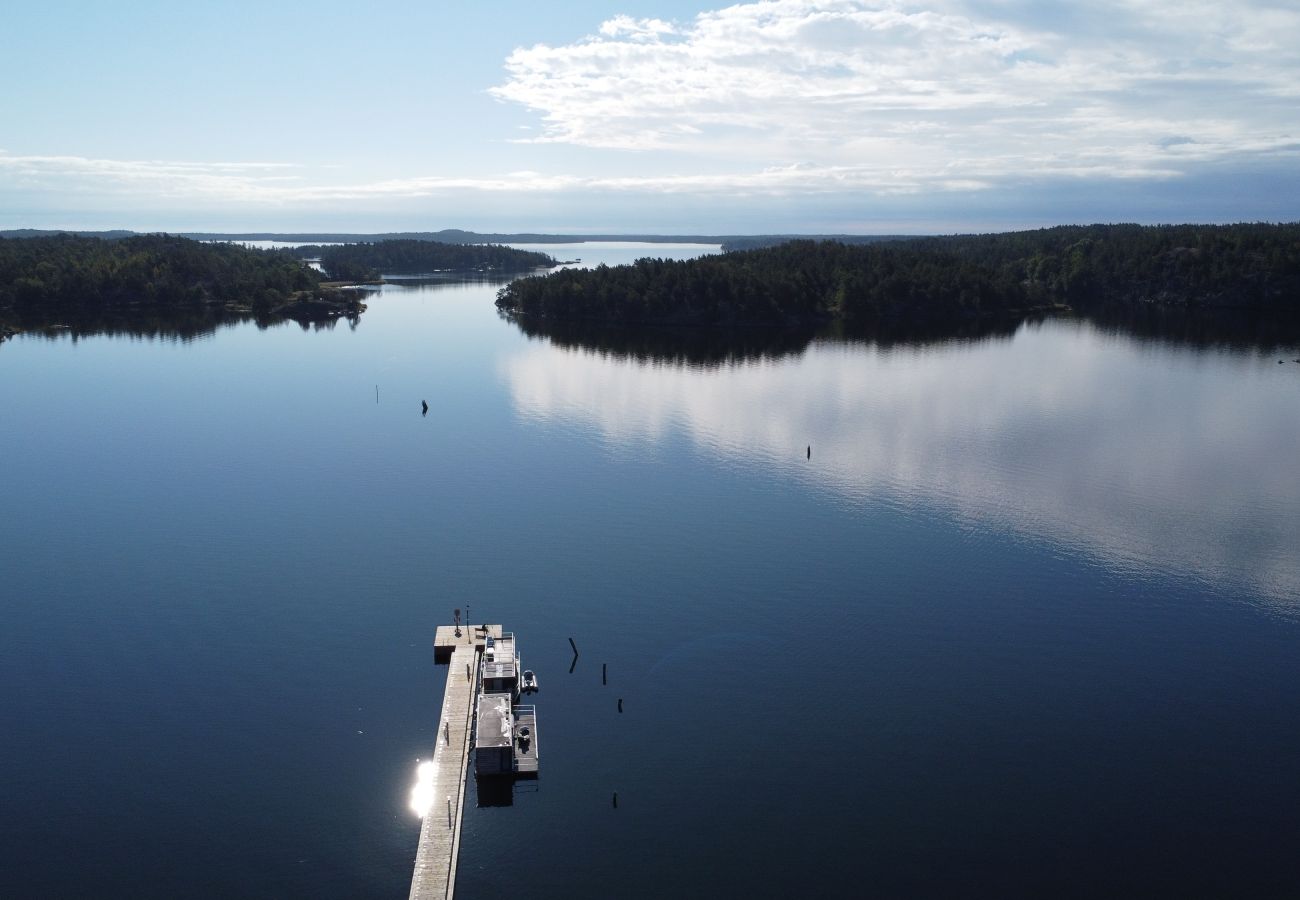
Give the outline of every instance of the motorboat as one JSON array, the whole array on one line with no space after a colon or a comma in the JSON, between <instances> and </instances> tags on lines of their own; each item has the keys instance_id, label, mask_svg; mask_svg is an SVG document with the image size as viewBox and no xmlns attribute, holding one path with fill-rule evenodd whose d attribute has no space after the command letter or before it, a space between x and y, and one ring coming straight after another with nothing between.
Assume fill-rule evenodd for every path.
<instances>
[{"instance_id":1,"label":"motorboat","mask_svg":"<svg viewBox=\"0 0 1300 900\"><path fill-rule=\"evenodd\" d=\"M532 670L524 670L522 674L521 692L526 693L536 692L538 688L537 678Z\"/></svg>"}]
</instances>

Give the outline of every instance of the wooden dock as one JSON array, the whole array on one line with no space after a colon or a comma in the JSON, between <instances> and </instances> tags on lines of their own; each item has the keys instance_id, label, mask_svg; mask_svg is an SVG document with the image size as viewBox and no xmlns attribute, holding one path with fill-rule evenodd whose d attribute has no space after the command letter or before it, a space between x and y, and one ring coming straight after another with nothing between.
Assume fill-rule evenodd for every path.
<instances>
[{"instance_id":1,"label":"wooden dock","mask_svg":"<svg viewBox=\"0 0 1300 900\"><path fill-rule=\"evenodd\" d=\"M410 900L449 900L453 897L466 783L468 772L471 727L478 674L478 661L482 643L476 645L471 638L463 642L449 633L454 630L452 626L439 626L437 635L441 640L443 628L447 627L451 640L449 668L434 756L434 800L423 819L409 896ZM466 637L473 634L472 629L461 628Z\"/></svg>"},{"instance_id":2,"label":"wooden dock","mask_svg":"<svg viewBox=\"0 0 1300 900\"><path fill-rule=\"evenodd\" d=\"M437 626L435 638L435 660L448 661L449 667L433 760L432 801L423 818L409 896L409 900L451 900L454 890L467 779L469 775L472 731L482 669L480 665L488 636L495 641L503 641L502 625ZM528 726L531 737L528 748L521 753L518 744L513 745L513 774L535 778L538 771L535 706L515 706L516 726ZM513 661L513 638L507 635L510 656Z\"/></svg>"}]
</instances>

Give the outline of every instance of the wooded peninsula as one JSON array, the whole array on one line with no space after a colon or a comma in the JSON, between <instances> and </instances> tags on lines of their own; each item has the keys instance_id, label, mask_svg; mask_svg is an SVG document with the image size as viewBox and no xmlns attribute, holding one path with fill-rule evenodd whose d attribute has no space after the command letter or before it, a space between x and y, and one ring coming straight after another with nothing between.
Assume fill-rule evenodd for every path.
<instances>
[{"instance_id":1,"label":"wooded peninsula","mask_svg":"<svg viewBox=\"0 0 1300 900\"><path fill-rule=\"evenodd\" d=\"M401 274L432 274L441 272L468 273L517 273L557 265L557 261L547 254L521 250L499 245L455 244L424 240L401 239L328 246L308 245L291 251L300 258L319 258L321 266L331 279L342 281L374 281L384 273Z\"/></svg>"},{"instance_id":2,"label":"wooded peninsula","mask_svg":"<svg viewBox=\"0 0 1300 900\"><path fill-rule=\"evenodd\" d=\"M356 316L365 308L357 294L323 284L321 275L285 251L253 249L230 243L205 243L168 235L142 235L109 240L65 235L0 240L0 310L9 309L20 319L35 323L51 317L133 308L166 309L217 307L233 312L313 320L340 315Z\"/></svg>"},{"instance_id":3,"label":"wooded peninsula","mask_svg":"<svg viewBox=\"0 0 1300 900\"><path fill-rule=\"evenodd\" d=\"M631 324L784 325L842 321L847 324L885 322L926 325L1068 306L1078 309L1162 305L1189 308L1231 307L1300 314L1300 225L1243 224L1224 226L1160 226L1114 225L1068 226L1010 233L904 239L850 246L839 242L797 240L771 247L735 251L683 261L643 259L629 266L572 269L516 280L499 291L497 306L512 315Z\"/></svg>"},{"instance_id":4,"label":"wooded peninsula","mask_svg":"<svg viewBox=\"0 0 1300 900\"><path fill-rule=\"evenodd\" d=\"M72 319L101 321L106 313L116 317L133 310L196 311L199 307L255 316L267 322L279 319L318 322L343 315L353 319L365 309L360 292L341 289L338 282L375 282L384 273L514 273L557 264L549 255L496 245L459 245L420 240L398 240L335 246L311 246L277 250L254 249L230 242L203 242L172 235L134 235L94 237L60 234L0 238L0 312L7 312L4 334ZM325 276L304 261L319 256Z\"/></svg>"}]
</instances>

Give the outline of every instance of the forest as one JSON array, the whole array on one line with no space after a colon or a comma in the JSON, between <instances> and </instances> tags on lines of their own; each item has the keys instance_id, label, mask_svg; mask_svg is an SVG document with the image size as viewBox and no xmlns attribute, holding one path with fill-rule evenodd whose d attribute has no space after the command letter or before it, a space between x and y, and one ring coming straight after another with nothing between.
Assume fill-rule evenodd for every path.
<instances>
[{"instance_id":1,"label":"forest","mask_svg":"<svg viewBox=\"0 0 1300 900\"><path fill-rule=\"evenodd\" d=\"M446 243L424 240L385 240L376 242L348 244L333 246L308 245L294 249L293 253L301 258L319 257L321 266L330 279L340 281L374 281L385 273L400 274L427 274L437 272L487 272L508 273L529 271L536 268L555 266L557 261L545 253L519 250L496 244L483 245Z\"/></svg>"},{"instance_id":2,"label":"forest","mask_svg":"<svg viewBox=\"0 0 1300 900\"><path fill-rule=\"evenodd\" d=\"M27 313L38 311L92 311L133 306L170 307L215 305L265 312L308 298L324 302L320 275L289 253L254 249L227 243L204 243L168 235L140 235L111 240L62 234L45 237L0 239L0 307Z\"/></svg>"},{"instance_id":3,"label":"forest","mask_svg":"<svg viewBox=\"0 0 1300 900\"><path fill-rule=\"evenodd\" d=\"M1223 307L1300 313L1300 225L1245 224L1224 226L1090 225L996 234L902 239L850 246L840 242L797 240L771 247L735 251L683 261L644 259L628 266L563 271L516 280L498 293L497 307L512 314L635 324L802 324L837 320L847 323L894 322L921 326L1065 306L1081 309L1159 305L1187 308Z\"/></svg>"}]
</instances>

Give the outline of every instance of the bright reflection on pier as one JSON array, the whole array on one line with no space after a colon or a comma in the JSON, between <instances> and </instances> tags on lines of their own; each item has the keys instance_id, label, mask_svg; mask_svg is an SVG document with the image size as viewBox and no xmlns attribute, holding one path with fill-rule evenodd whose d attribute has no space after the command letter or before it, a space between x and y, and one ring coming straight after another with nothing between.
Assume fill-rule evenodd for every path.
<instances>
[{"instance_id":1,"label":"bright reflection on pier","mask_svg":"<svg viewBox=\"0 0 1300 900\"><path fill-rule=\"evenodd\" d=\"M436 767L432 760L420 762L416 767L416 781L410 793L409 807L416 815L422 819L426 816L432 805L436 789Z\"/></svg>"}]
</instances>

